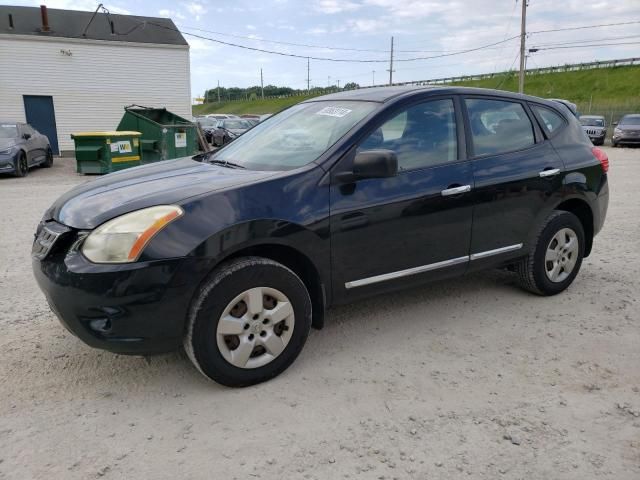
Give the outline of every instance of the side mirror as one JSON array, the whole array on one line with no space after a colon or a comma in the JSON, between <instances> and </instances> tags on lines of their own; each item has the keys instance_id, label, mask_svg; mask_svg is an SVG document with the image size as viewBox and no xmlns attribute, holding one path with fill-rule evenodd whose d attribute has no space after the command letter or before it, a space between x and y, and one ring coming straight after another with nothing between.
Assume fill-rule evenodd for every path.
<instances>
[{"instance_id":1,"label":"side mirror","mask_svg":"<svg viewBox=\"0 0 640 480\"><path fill-rule=\"evenodd\" d=\"M23 136L23 137L25 140L29 140L31 137L32 136L28 133L24 133Z\"/></svg>"},{"instance_id":2,"label":"side mirror","mask_svg":"<svg viewBox=\"0 0 640 480\"><path fill-rule=\"evenodd\" d=\"M372 178L387 178L397 175L398 169L398 160L394 151L382 149L364 151L357 153L353 161L352 171L341 172L334 177L341 182L352 182L359 179Z\"/></svg>"}]
</instances>

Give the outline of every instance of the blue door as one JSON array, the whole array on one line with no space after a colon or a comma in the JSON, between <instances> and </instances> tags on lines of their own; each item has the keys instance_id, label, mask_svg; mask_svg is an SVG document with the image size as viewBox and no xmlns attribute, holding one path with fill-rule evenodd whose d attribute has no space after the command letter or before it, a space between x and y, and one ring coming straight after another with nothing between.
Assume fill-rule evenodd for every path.
<instances>
[{"instance_id":1,"label":"blue door","mask_svg":"<svg viewBox=\"0 0 640 480\"><path fill-rule=\"evenodd\" d=\"M26 119L29 124L39 132L48 137L54 155L59 155L59 150L57 132L53 100L51 96L47 96L23 95Z\"/></svg>"}]
</instances>

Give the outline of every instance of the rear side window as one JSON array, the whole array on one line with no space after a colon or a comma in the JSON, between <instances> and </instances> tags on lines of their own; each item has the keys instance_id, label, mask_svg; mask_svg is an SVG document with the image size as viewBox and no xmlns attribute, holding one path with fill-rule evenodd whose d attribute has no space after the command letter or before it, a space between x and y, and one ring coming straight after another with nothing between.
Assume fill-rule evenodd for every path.
<instances>
[{"instance_id":1,"label":"rear side window","mask_svg":"<svg viewBox=\"0 0 640 480\"><path fill-rule=\"evenodd\" d=\"M534 145L535 141L533 126L521 103L498 100L480 99L465 99L470 123L475 156L492 155L520 150Z\"/></svg>"},{"instance_id":2,"label":"rear side window","mask_svg":"<svg viewBox=\"0 0 640 480\"><path fill-rule=\"evenodd\" d=\"M562 117L558 114L552 110L548 108L536 105L532 105L533 109L542 121L545 129L548 133L554 133L558 130L564 125L564 121Z\"/></svg>"}]
</instances>

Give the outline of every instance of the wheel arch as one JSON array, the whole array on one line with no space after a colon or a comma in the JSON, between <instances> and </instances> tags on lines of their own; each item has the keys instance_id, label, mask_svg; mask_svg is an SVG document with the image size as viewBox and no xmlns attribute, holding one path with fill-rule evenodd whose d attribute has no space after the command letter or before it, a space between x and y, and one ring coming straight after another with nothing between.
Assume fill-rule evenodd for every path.
<instances>
[{"instance_id":1,"label":"wheel arch","mask_svg":"<svg viewBox=\"0 0 640 480\"><path fill-rule=\"evenodd\" d=\"M571 198L563 201L555 207L555 210L559 210L569 212L575 215L580 221L583 227L585 235L585 245L584 258L588 257L592 249L594 233L594 219L593 212L588 202L583 199L577 198Z\"/></svg>"},{"instance_id":2,"label":"wheel arch","mask_svg":"<svg viewBox=\"0 0 640 480\"><path fill-rule=\"evenodd\" d=\"M327 294L328 289L318 268L306 254L289 245L266 241L262 243L253 243L232 250L216 259L215 264L210 265L210 272L214 271L220 265L231 260L247 256L256 256L266 258L280 263L291 270L302 280L309 292L312 304L312 328L322 329L324 325L325 311L328 304Z\"/></svg>"}]
</instances>

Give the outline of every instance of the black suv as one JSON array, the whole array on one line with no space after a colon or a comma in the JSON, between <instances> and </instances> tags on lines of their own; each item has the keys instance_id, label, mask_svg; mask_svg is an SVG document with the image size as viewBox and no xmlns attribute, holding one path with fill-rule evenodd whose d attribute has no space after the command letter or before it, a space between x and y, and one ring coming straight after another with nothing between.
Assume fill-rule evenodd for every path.
<instances>
[{"instance_id":1,"label":"black suv","mask_svg":"<svg viewBox=\"0 0 640 480\"><path fill-rule=\"evenodd\" d=\"M62 324L89 345L119 353L146 354L184 347L197 368L205 375L227 386L244 386L264 381L284 371L301 351L311 327L322 328L327 307L386 291L489 268L508 267L515 271L525 288L539 295L555 295L570 286L604 221L608 203L607 156L590 142L577 119L560 104L538 98L490 90L463 88L388 87L356 90L310 99L275 115L215 153L152 164L115 173L72 189L53 204L38 227L32 253L36 279Z\"/></svg>"}]
</instances>

